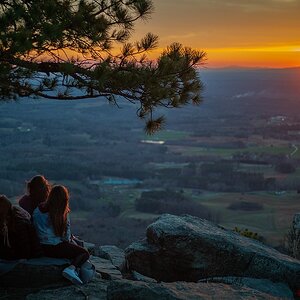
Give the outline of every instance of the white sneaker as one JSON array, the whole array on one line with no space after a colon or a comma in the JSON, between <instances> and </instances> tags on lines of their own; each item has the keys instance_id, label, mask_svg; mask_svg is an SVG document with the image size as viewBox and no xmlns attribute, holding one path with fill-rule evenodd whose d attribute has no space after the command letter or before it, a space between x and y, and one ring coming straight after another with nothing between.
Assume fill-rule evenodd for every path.
<instances>
[{"instance_id":1,"label":"white sneaker","mask_svg":"<svg viewBox=\"0 0 300 300\"><path fill-rule=\"evenodd\" d=\"M75 269L68 267L64 269L62 273L63 277L64 277L72 282L73 284L78 285L83 284L82 280L79 277Z\"/></svg>"}]
</instances>

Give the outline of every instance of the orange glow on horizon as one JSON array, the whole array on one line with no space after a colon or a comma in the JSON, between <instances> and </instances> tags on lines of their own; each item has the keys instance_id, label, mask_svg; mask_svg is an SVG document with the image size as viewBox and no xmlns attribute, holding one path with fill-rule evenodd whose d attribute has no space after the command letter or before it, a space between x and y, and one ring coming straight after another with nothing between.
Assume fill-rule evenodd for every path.
<instances>
[{"instance_id":1,"label":"orange glow on horizon","mask_svg":"<svg viewBox=\"0 0 300 300\"><path fill-rule=\"evenodd\" d=\"M290 46L265 47L249 48L210 48L198 49L199 51L204 50L207 54L207 59L202 62L202 66L209 68L239 67L262 68L283 68L300 67L300 46L296 45ZM63 59L79 61L85 60L82 55L72 50L64 49L64 51L57 52L57 55ZM148 60L156 60L165 48L158 48L147 53ZM50 59L48 55L39 56L39 61L46 61ZM112 52L115 56L121 48L116 47ZM90 56L90 60L93 61L93 60Z\"/></svg>"},{"instance_id":2,"label":"orange glow on horizon","mask_svg":"<svg viewBox=\"0 0 300 300\"><path fill-rule=\"evenodd\" d=\"M176 0L154 0L155 11L149 21L140 23L137 27L132 40L138 40L146 33L150 31L158 35L161 48L150 54L151 59L156 58L161 50L173 42L177 42L195 49L201 49L207 52L207 60L205 64L207 67L220 68L232 66L243 67L275 68L296 67L300 66L300 20L299 16L300 6L300 0L253 0L249 1L233 0L192 0L188 1Z\"/></svg>"},{"instance_id":3,"label":"orange glow on horizon","mask_svg":"<svg viewBox=\"0 0 300 300\"><path fill-rule=\"evenodd\" d=\"M238 48L216 49L206 49L208 56L207 66L211 67L221 67L236 66L247 67L270 68L281 68L300 67L300 47L294 46L282 46L280 47L269 47L247 48Z\"/></svg>"},{"instance_id":4,"label":"orange glow on horizon","mask_svg":"<svg viewBox=\"0 0 300 300\"><path fill-rule=\"evenodd\" d=\"M207 52L207 60L203 62L203 66L210 68L238 67L263 68L283 68L300 67L300 46L296 45L290 46L257 47L245 48L210 48L198 49ZM149 59L156 59L164 49L160 48L149 53Z\"/></svg>"}]
</instances>

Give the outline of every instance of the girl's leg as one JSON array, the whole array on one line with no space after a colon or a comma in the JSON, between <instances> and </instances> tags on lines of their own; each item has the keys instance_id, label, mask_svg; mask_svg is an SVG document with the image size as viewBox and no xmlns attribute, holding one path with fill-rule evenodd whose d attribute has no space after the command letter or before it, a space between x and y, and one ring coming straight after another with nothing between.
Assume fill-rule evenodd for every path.
<instances>
[{"instance_id":1,"label":"girl's leg","mask_svg":"<svg viewBox=\"0 0 300 300\"><path fill-rule=\"evenodd\" d=\"M68 242L63 242L57 245L46 245L44 244L42 245L45 255L50 257L71 259L72 260L71 264L75 266L77 268L79 267L85 262L89 259L89 254L87 250L77 245L72 244Z\"/></svg>"}]
</instances>

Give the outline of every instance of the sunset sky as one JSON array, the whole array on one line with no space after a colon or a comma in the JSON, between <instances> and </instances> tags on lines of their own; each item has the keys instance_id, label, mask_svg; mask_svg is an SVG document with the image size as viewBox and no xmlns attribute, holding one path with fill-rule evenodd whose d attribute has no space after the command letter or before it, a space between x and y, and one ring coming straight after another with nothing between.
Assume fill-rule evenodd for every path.
<instances>
[{"instance_id":1,"label":"sunset sky","mask_svg":"<svg viewBox=\"0 0 300 300\"><path fill-rule=\"evenodd\" d=\"M300 0L154 0L155 10L150 20L137 24L134 38L142 37L143 34L150 31L160 36L160 47L162 48L175 41L194 48L205 50L209 56L205 66L210 68L234 66L249 67L261 67L276 68L300 66ZM153 58L161 49L159 49L152 54Z\"/></svg>"}]
</instances>

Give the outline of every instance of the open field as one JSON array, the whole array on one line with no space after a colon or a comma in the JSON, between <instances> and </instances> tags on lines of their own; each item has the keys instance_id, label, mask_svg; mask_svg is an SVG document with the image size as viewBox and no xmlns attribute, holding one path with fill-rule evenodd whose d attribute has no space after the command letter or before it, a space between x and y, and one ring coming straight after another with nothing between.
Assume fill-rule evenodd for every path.
<instances>
[{"instance_id":1,"label":"open field","mask_svg":"<svg viewBox=\"0 0 300 300\"><path fill-rule=\"evenodd\" d=\"M160 141L160 140L165 141L176 140L180 140L185 139L189 137L191 133L184 131L167 130L163 130L159 132L152 136L145 135L144 138L145 140L149 140Z\"/></svg>"},{"instance_id":2,"label":"open field","mask_svg":"<svg viewBox=\"0 0 300 300\"><path fill-rule=\"evenodd\" d=\"M276 195L264 192L256 192L244 194L236 193L207 193L193 198L197 201L211 209L220 213L221 219L220 224L227 228L232 229L236 226L240 228L246 229L256 232L266 238L267 242L275 245L281 242L288 229L291 224L295 212L300 212L300 195L292 192L281 195ZM244 201L263 204L263 210L251 211L231 210L227 208L230 204L238 201Z\"/></svg>"},{"instance_id":3,"label":"open field","mask_svg":"<svg viewBox=\"0 0 300 300\"><path fill-rule=\"evenodd\" d=\"M217 156L225 158L231 158L235 154L239 152L244 153L263 154L265 153L277 155L277 154L288 155L292 153L293 149L288 146L289 145L283 146L252 146L245 148L241 149L231 148L233 149L228 148L200 147L191 146L173 145L169 145L168 147L170 151L184 155L189 156ZM300 158L300 152L298 151L294 154L294 158Z\"/></svg>"},{"instance_id":4,"label":"open field","mask_svg":"<svg viewBox=\"0 0 300 300\"><path fill-rule=\"evenodd\" d=\"M201 147L171 145L172 146L168 146L169 151L187 156L217 156L225 158L231 158L233 154L237 152L237 150L235 149L229 149Z\"/></svg>"}]
</instances>

